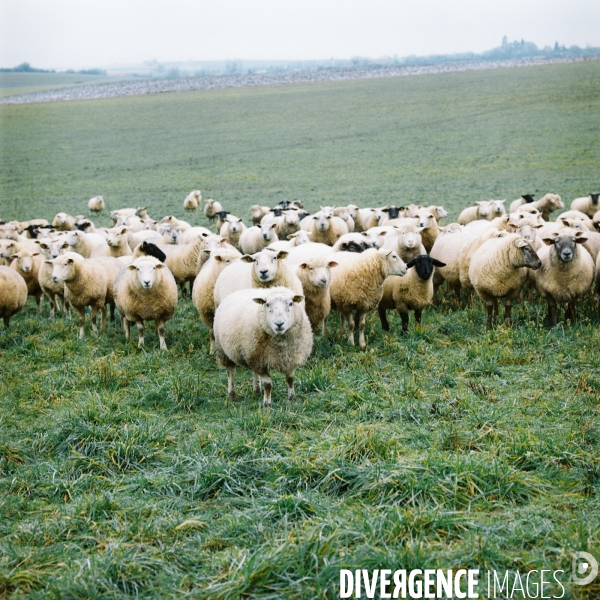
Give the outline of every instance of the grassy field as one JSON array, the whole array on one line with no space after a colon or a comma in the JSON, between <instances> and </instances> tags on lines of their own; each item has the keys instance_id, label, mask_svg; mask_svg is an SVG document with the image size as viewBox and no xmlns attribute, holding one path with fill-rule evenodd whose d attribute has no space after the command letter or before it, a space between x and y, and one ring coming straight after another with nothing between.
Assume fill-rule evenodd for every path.
<instances>
[{"instance_id":1,"label":"grassy field","mask_svg":"<svg viewBox=\"0 0 600 600\"><path fill-rule=\"evenodd\" d=\"M62 73L32 73L10 72L0 72L0 97L57 89L89 83L100 83L114 80L105 76Z\"/></svg>"},{"instance_id":2,"label":"grassy field","mask_svg":"<svg viewBox=\"0 0 600 600\"><path fill-rule=\"evenodd\" d=\"M560 570L566 598L600 598L600 581L584 587L569 584L572 551L586 550L600 559L600 368L600 317L596 298L581 303L579 323L544 327L545 307L537 299L514 308L515 326L484 330L484 305L474 297L461 309L444 290L438 307L425 312L423 328L401 338L398 317L391 320L392 332L383 333L374 314L367 319L368 350L349 347L338 334L335 316L327 338L316 336L313 356L298 374L298 403L287 405L283 376L274 376L274 407L267 413L252 392L250 374L239 371L238 403L226 400L226 374L208 353L208 335L188 298L180 301L175 318L167 324L168 353L160 353L153 330L140 351L113 325L105 335L76 340L77 326L60 317L51 323L36 314L32 298L0 339L0 596L42 598L140 597L249 598L337 598L340 568L474 568L525 573L532 569ZM455 219L460 209L476 200L558 192L567 200L597 190L599 165L600 61L576 64L378 80L172 94L93 101L0 107L0 219L51 217L57 212L87 213L87 199L102 193L110 208L145 205L153 216L182 215L182 198L197 187L243 217L251 204L301 198L311 210L326 202L376 205L413 202L443 204Z\"/></svg>"}]
</instances>

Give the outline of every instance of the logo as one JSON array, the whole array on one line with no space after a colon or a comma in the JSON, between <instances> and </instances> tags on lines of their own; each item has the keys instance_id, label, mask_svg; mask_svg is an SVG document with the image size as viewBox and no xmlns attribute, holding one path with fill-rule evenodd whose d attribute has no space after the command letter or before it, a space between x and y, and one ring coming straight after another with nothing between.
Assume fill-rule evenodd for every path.
<instances>
[{"instance_id":1,"label":"logo","mask_svg":"<svg viewBox=\"0 0 600 600\"><path fill-rule=\"evenodd\" d=\"M591 554L581 551L574 553L572 563L572 575L573 583L583 586L592 582L598 574L598 562Z\"/></svg>"}]
</instances>

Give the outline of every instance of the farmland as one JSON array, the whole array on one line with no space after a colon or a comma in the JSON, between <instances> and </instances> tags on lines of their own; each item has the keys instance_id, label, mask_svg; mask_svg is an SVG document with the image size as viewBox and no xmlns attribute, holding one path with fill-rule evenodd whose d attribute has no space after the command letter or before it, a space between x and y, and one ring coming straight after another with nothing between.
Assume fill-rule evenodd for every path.
<instances>
[{"instance_id":1,"label":"farmland","mask_svg":"<svg viewBox=\"0 0 600 600\"><path fill-rule=\"evenodd\" d=\"M76 340L76 325L60 317L51 323L35 314L33 298L0 338L0 596L65 598L110 596L229 598L338 598L340 568L473 568L518 571L563 569L567 598L599 598L599 580L584 588L568 584L572 551L585 550L600 558L599 312L597 298L581 302L579 322L547 329L544 305L536 299L514 307L515 326L484 330L484 304L474 297L461 308L445 289L437 307L425 311L423 328L400 337L400 319L393 317L391 333L383 333L374 313L367 320L368 350L349 347L337 332L338 317L332 317L327 337L317 336L311 360L297 373L297 404L286 404L284 377L274 376L273 408L266 413L252 392L251 377L239 370L238 402L227 402L226 375L208 353L208 334L189 299L181 299L174 319L167 324L168 353L160 353L153 330L141 351L113 324L105 335ZM454 220L460 209L476 200L558 192L566 202L598 189L600 110L600 62L358 81L208 91L59 103L0 107L0 219L52 218L56 212L87 213L87 198L102 193L109 207L146 206L151 216L182 215L182 198L195 188L247 219L249 205L301 199L310 211L324 204L443 204ZM208 224L198 214L192 224ZM106 214L96 224L108 225Z\"/></svg>"}]
</instances>

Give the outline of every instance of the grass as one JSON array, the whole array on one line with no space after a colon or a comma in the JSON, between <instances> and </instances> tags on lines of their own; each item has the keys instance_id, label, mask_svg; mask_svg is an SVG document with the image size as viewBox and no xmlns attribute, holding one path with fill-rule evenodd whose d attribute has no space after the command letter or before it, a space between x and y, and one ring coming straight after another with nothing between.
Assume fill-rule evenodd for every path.
<instances>
[{"instance_id":1,"label":"grass","mask_svg":"<svg viewBox=\"0 0 600 600\"><path fill-rule=\"evenodd\" d=\"M351 349L337 333L336 317L326 338L317 336L313 355L298 374L298 403L287 405L283 376L275 376L273 409L262 411L247 372L239 371L239 402L226 401L226 375L208 354L208 335L187 298L180 301L175 318L167 324L168 353L159 353L157 335L150 329L143 351L112 325L106 335L76 340L77 326L60 317L51 323L36 314L32 300L0 339L0 596L42 598L116 597L275 598L339 598L339 568L470 568L506 570L563 569L569 578L572 551L585 550L599 557L600 378L596 357L600 336L597 300L584 300L579 323L544 328L545 309L538 300L516 306L516 326L484 330L484 306L475 297L460 309L445 292L438 307L425 312L423 328L400 337L400 319L392 316L390 333L382 332L374 314L367 319L368 350ZM249 204L301 198L313 209L323 202L370 204L421 202L444 204L453 217L472 200L556 191L568 201L597 185L600 62L343 83L187 93L1 108L2 218L52 217L59 210L85 214L87 198L102 193L110 206L147 205L151 214L182 213L182 198L195 187L245 217ZM598 598L598 581L582 589L565 583L568 598Z\"/></svg>"},{"instance_id":2,"label":"grass","mask_svg":"<svg viewBox=\"0 0 600 600\"><path fill-rule=\"evenodd\" d=\"M112 81L116 81L105 76L97 75L88 75L61 73L24 73L4 72L0 74L0 97L43 91L54 90L89 83L100 83Z\"/></svg>"}]
</instances>

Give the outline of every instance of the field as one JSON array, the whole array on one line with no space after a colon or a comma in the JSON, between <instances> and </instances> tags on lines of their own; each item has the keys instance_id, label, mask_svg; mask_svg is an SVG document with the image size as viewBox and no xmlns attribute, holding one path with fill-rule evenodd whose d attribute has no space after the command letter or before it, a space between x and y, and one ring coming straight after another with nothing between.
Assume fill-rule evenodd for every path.
<instances>
[{"instance_id":1,"label":"field","mask_svg":"<svg viewBox=\"0 0 600 600\"><path fill-rule=\"evenodd\" d=\"M12 72L0 72L0 97L8 96L45 90L56 89L89 83L98 83L110 81L106 76L96 75L87 75L63 73L34 73Z\"/></svg>"},{"instance_id":2,"label":"field","mask_svg":"<svg viewBox=\"0 0 600 600\"><path fill-rule=\"evenodd\" d=\"M368 350L350 347L339 337L335 315L327 337L316 336L313 356L298 373L297 404L286 404L284 377L274 376L273 408L267 413L252 392L249 374L238 370L238 402L226 400L226 374L208 353L208 335L189 299L181 299L175 318L167 324L168 353L160 353L152 330L142 351L113 324L106 335L77 340L75 323L36 316L32 298L0 340L0 596L42 598L140 597L249 598L339 598L339 569L480 568L482 582L486 571L560 570L566 598L600 598L600 579L585 588L569 583L572 553L583 549L600 558L600 368L600 320L597 298L581 302L579 322L547 329L544 304L536 300L515 306L515 326L484 330L484 304L474 297L461 308L445 289L437 307L424 312L424 328L401 337L398 317L391 318L392 332L383 333L374 313L367 320ZM58 210L86 214L88 198L102 193L110 208L146 205L150 215L181 214L183 197L198 188L244 218L251 204L300 199L313 211L323 204L443 204L454 220L460 209L477 200L559 192L565 201L598 190L600 111L600 61L574 64L324 84L267 87L0 107L0 219L52 218ZM189 220L207 225L199 214Z\"/></svg>"}]
</instances>

